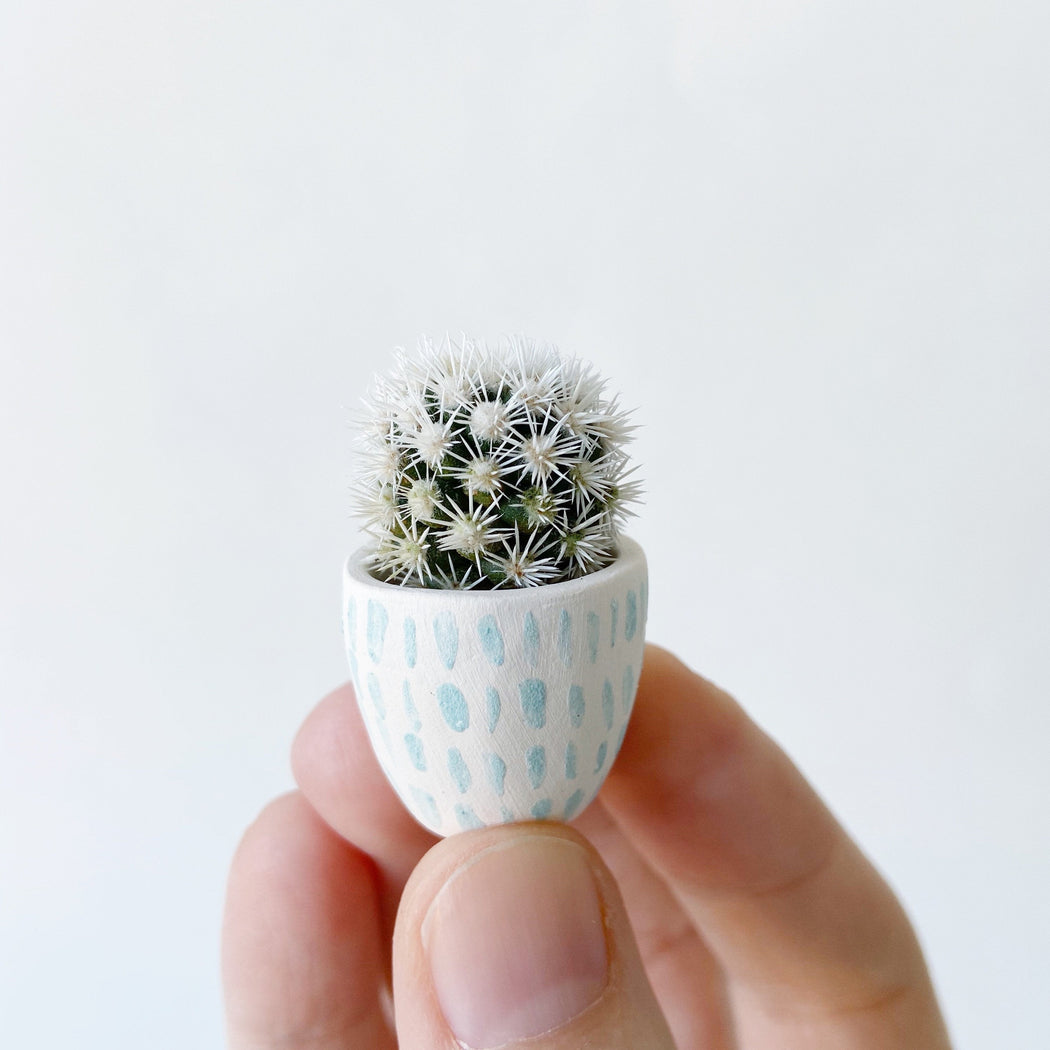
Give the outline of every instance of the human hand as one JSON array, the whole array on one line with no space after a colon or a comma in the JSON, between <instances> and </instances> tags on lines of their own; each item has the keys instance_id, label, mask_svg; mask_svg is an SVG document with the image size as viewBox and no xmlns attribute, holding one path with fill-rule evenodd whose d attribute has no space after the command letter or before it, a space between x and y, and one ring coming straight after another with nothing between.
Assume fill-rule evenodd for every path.
<instances>
[{"instance_id":1,"label":"human hand","mask_svg":"<svg viewBox=\"0 0 1050 1050\"><path fill-rule=\"evenodd\" d=\"M223 964L230 1050L445 1050L504 1046L529 1037L529 1050L759 1050L942 1050L950 1046L916 937L893 893L779 748L752 723L732 699L660 648L648 646L629 732L597 801L574 824L534 823L482 829L438 841L411 818L387 783L371 750L349 685L326 697L304 723L292 751L299 791L272 802L247 832L232 863L224 924Z\"/></svg>"}]
</instances>

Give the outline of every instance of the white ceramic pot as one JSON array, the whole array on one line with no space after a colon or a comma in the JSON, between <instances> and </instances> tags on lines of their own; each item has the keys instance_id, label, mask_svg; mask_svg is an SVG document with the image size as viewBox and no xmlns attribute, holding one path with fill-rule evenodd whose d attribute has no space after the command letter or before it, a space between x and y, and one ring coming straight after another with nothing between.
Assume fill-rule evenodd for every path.
<instances>
[{"instance_id":1,"label":"white ceramic pot","mask_svg":"<svg viewBox=\"0 0 1050 1050\"><path fill-rule=\"evenodd\" d=\"M582 811L597 793L623 741L642 664L647 606L647 565L640 545L621 537L619 559L601 571L567 582L514 590L435 590L384 584L367 574L364 549L349 558L344 571L344 630L350 666L361 712L379 762L402 800L418 821L439 836L486 825L536 819L570 819Z\"/></svg>"}]
</instances>

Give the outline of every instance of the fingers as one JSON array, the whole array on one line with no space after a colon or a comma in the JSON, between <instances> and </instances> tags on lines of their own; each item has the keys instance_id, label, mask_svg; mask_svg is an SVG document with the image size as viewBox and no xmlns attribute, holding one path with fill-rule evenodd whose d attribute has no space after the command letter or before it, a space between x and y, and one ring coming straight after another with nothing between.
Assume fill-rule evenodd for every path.
<instances>
[{"instance_id":1,"label":"fingers","mask_svg":"<svg viewBox=\"0 0 1050 1050\"><path fill-rule=\"evenodd\" d=\"M223 933L223 974L227 1012L228 1044L231 1050L263 1050L295 1046L319 1050L394 1049L393 1036L382 1005L383 957L374 873L370 861L332 832L297 792L274 801L247 831L236 853L229 878Z\"/></svg>"},{"instance_id":2,"label":"fingers","mask_svg":"<svg viewBox=\"0 0 1050 1050\"><path fill-rule=\"evenodd\" d=\"M400 1050L450 1050L463 1045L480 1050L511 1045L527 1039L530 1050L577 1050L582 1046L600 1046L607 1050L673 1050L672 1040L647 980L618 890L608 869L578 832L555 824L524 824L460 834L442 841L424 857L406 888L398 916L394 944L394 994Z\"/></svg>"},{"instance_id":3,"label":"fingers","mask_svg":"<svg viewBox=\"0 0 1050 1050\"><path fill-rule=\"evenodd\" d=\"M321 701L307 719L293 746L293 768L297 781L311 804L337 832L371 855L379 865L384 929L392 934L398 900L410 871L436 840L413 820L389 786L374 756L351 687L347 684ZM716 965L667 887L651 872L597 803L577 822L612 867L632 908L632 921L641 923L643 957L659 1000L667 1012L679 1046L716 1050L727 1043L721 974Z\"/></svg>"},{"instance_id":4,"label":"fingers","mask_svg":"<svg viewBox=\"0 0 1050 1050\"><path fill-rule=\"evenodd\" d=\"M781 750L752 723L733 700L664 651L649 646L630 729L601 797L605 806L639 850L666 879L725 969L739 1017L741 1043L764 1037L783 1047L813 1045L814 1026L825 1022L860 1032L876 1027L877 1034L857 1047L895 1045L888 1035L903 1023L937 1033L923 1047L947 1046L920 949L897 899Z\"/></svg>"},{"instance_id":5,"label":"fingers","mask_svg":"<svg viewBox=\"0 0 1050 1050\"><path fill-rule=\"evenodd\" d=\"M726 1050L734 1045L724 979L719 965L668 886L652 869L609 815L600 801L593 803L573 824L599 853L612 874L622 895L648 978L679 1050Z\"/></svg>"}]
</instances>

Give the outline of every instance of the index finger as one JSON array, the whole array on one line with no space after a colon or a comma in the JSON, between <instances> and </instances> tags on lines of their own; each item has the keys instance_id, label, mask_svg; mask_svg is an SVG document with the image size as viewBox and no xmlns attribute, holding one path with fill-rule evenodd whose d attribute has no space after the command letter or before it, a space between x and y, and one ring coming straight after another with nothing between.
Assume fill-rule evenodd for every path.
<instances>
[{"instance_id":1,"label":"index finger","mask_svg":"<svg viewBox=\"0 0 1050 1050\"><path fill-rule=\"evenodd\" d=\"M917 939L897 898L780 748L754 724L730 696L695 674L668 652L648 646L631 725L601 796L608 810L669 884L724 967L737 1011L742 1045L761 1038L781 1047L812 1046L816 1029L850 1033L859 1048L906 1044L937 1048L949 1046Z\"/></svg>"}]
</instances>

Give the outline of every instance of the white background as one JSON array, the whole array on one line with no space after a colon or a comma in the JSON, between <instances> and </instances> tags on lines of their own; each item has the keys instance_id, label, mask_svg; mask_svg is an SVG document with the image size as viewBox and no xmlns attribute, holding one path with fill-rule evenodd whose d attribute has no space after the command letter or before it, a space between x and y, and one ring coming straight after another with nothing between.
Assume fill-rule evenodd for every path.
<instances>
[{"instance_id":1,"label":"white background","mask_svg":"<svg viewBox=\"0 0 1050 1050\"><path fill-rule=\"evenodd\" d=\"M1050 859L1046 838L1050 678L1050 194L1050 14L1035 0L834 3L829 0L711 0L707 3L239 3L196 0L7 3L0 16L0 1042L17 1048L219 1048L222 1035L216 946L226 865L241 829L270 796L289 787L288 744L311 704L346 676L339 629L340 561L358 540L348 513L349 418L370 374L423 333L530 334L594 361L636 409L649 502L632 532L648 548L652 572L650 633L737 694L792 754L897 887L918 924L959 1050L1046 1048Z\"/></svg>"}]
</instances>

